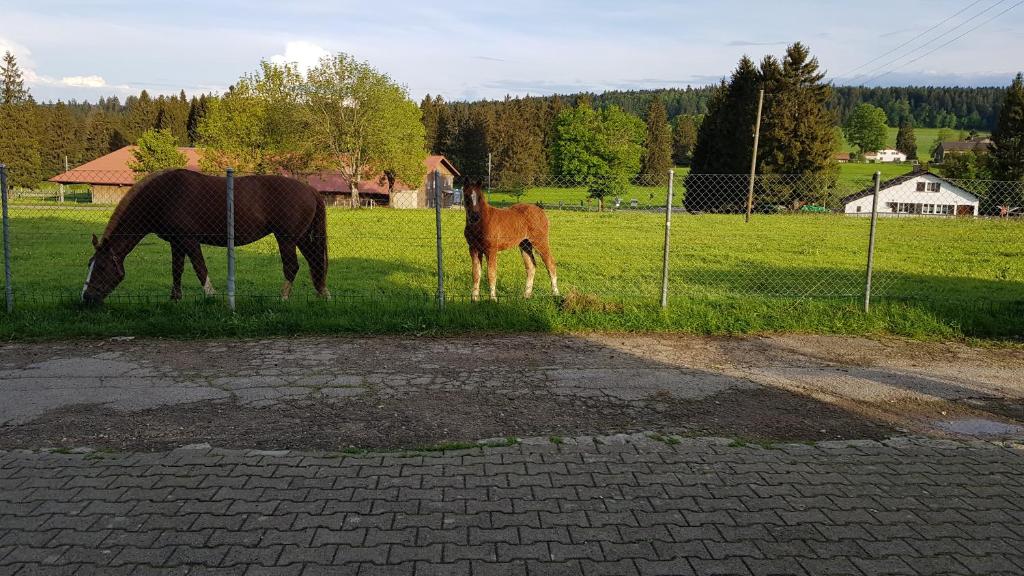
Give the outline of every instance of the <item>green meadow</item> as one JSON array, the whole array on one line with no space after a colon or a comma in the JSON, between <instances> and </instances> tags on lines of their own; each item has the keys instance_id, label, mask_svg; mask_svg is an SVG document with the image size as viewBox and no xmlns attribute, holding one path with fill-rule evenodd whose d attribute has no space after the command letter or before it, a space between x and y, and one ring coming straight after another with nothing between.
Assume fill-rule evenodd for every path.
<instances>
[{"instance_id":1,"label":"green meadow","mask_svg":"<svg viewBox=\"0 0 1024 576\"><path fill-rule=\"evenodd\" d=\"M151 235L125 260L126 278L101 308L84 308L77 301L92 250L89 237L102 232L111 210L12 206L11 232L16 311L0 317L0 337L22 339L132 335L199 337L348 332L438 333L472 331L676 331L705 334L732 334L783 331L858 334L898 334L921 338L981 337L1007 339L1024 338L1024 222L980 219L880 219L874 274L874 304L870 315L862 312L869 220L830 214L756 215L749 224L737 215L674 215L670 248L669 307L659 308L665 214L641 211L594 212L548 210L562 296L553 298L544 266L538 267L535 298L523 301L524 271L520 255L509 250L499 257L498 302L470 303L470 264L462 232L464 217L462 210L444 210L442 221L443 277L448 300L444 310L438 310L434 213L428 210L329 209L330 302L315 299L304 261L291 301L279 301L282 272L275 242L269 238L238 249L238 312L230 314L224 301L226 250L203 247L218 296L206 299L190 267L185 268L183 302L170 303L170 251L167 244Z\"/></svg>"}]
</instances>

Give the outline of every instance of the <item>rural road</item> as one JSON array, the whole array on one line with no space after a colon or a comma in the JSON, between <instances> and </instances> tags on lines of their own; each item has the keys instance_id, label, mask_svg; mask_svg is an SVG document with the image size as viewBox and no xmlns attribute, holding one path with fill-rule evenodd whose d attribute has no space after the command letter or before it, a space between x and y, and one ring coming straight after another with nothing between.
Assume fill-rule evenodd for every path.
<instances>
[{"instance_id":1,"label":"rural road","mask_svg":"<svg viewBox=\"0 0 1024 576\"><path fill-rule=\"evenodd\" d=\"M178 574L616 575L1024 574L1024 401L1024 350L955 344L812 336L725 338L620 335L325 338L190 342L131 340L0 345L0 574Z\"/></svg>"},{"instance_id":2,"label":"rural road","mask_svg":"<svg viewBox=\"0 0 1024 576\"><path fill-rule=\"evenodd\" d=\"M1024 437L1024 348L974 348L963 344L800 335L734 338L652 335L506 335L433 338L401 337L345 337L223 341L115 340L0 344L0 448L81 447L124 449L167 449L202 441L219 447L280 449L399 448L509 436L587 435L639 431L776 440L814 440L879 438L898 433Z\"/></svg>"}]
</instances>

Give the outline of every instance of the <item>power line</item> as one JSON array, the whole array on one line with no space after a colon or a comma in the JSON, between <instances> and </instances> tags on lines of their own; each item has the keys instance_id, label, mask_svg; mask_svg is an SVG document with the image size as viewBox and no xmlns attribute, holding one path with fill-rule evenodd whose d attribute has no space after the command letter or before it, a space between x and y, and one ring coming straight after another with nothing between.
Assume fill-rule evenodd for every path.
<instances>
[{"instance_id":1,"label":"power line","mask_svg":"<svg viewBox=\"0 0 1024 576\"><path fill-rule=\"evenodd\" d=\"M837 78L842 78L867 66L874 63L883 58L895 52L912 43L919 38L932 31L964 12L985 0L975 0L974 2L943 20L920 33L910 39L873 59L843 73L834 77Z\"/></svg>"},{"instance_id":2,"label":"power line","mask_svg":"<svg viewBox=\"0 0 1024 576\"><path fill-rule=\"evenodd\" d=\"M887 71L870 78L863 82L865 84L887 75L895 71L914 63L931 54L949 45L999 17L1009 12L1020 5L1024 4L1024 0L1020 0L1008 8L986 20L974 27L927 52L913 59Z\"/></svg>"},{"instance_id":3,"label":"power line","mask_svg":"<svg viewBox=\"0 0 1024 576\"><path fill-rule=\"evenodd\" d=\"M874 68L867 72L856 75L848 79L851 81L861 77L868 77L904 58L909 57L915 53L928 47L938 41L942 39L942 36L936 36L923 44L896 58L894 61L883 64ZM998 0L998 1L949 29L943 33L949 34L954 32L1002 4L1007 0ZM920 38L925 33L922 33L914 39ZM910 63L908 62L901 65L902 66ZM932 53L934 50L925 53Z\"/></svg>"}]
</instances>

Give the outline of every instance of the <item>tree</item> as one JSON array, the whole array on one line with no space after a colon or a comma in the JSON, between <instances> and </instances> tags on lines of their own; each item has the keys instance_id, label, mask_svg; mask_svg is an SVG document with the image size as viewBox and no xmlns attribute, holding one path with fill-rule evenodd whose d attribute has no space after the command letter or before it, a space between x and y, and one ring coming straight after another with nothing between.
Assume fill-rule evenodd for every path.
<instances>
[{"instance_id":1,"label":"tree","mask_svg":"<svg viewBox=\"0 0 1024 576\"><path fill-rule=\"evenodd\" d=\"M909 160L917 160L917 147L913 124L908 120L904 120L899 127L896 139L896 149L905 154Z\"/></svg>"},{"instance_id":2,"label":"tree","mask_svg":"<svg viewBox=\"0 0 1024 576\"><path fill-rule=\"evenodd\" d=\"M6 52L3 58L3 64L0 68L0 162L5 162L8 169L8 180L12 186L24 187L35 186L42 178L42 161L38 136L40 130L37 106L25 86L15 57L10 52Z\"/></svg>"},{"instance_id":3,"label":"tree","mask_svg":"<svg viewBox=\"0 0 1024 576\"><path fill-rule=\"evenodd\" d=\"M557 174L565 179L564 184L587 186L589 196L598 200L601 208L605 197L625 192L631 179L635 177L640 170L645 150L646 127L642 120L621 110L614 105L601 112L594 111L586 100L580 100L575 107L562 110L556 123L556 138L552 152L553 166Z\"/></svg>"},{"instance_id":4,"label":"tree","mask_svg":"<svg viewBox=\"0 0 1024 576\"><path fill-rule=\"evenodd\" d=\"M947 128L943 128L937 131L936 137L929 150L929 155L934 158L938 146L943 142L952 141L955 137L953 131Z\"/></svg>"},{"instance_id":5,"label":"tree","mask_svg":"<svg viewBox=\"0 0 1024 576\"><path fill-rule=\"evenodd\" d=\"M992 136L991 157L994 175L997 179L1013 181L1024 181L1024 75L1018 73L1007 91L1000 111L998 123Z\"/></svg>"},{"instance_id":6,"label":"tree","mask_svg":"<svg viewBox=\"0 0 1024 576\"><path fill-rule=\"evenodd\" d=\"M811 57L808 47L798 42L788 47L780 68L771 57L764 60L761 72L766 92L773 95L767 99L761 137L763 149L759 154L759 169L766 174L798 174L825 185L839 173L834 159L836 114L828 107L832 95L831 86L823 81L825 74L820 72L817 59ZM807 198L790 198L795 202ZM805 186L803 194L812 191Z\"/></svg>"},{"instance_id":7,"label":"tree","mask_svg":"<svg viewBox=\"0 0 1024 576\"><path fill-rule=\"evenodd\" d=\"M302 77L292 65L278 65L263 61L259 71L242 77L222 98L208 98L206 114L200 119L198 126L198 144L202 154L201 166L205 170L220 172L230 166L240 173L268 174L284 172L300 174L315 170L318 165L311 134L312 129L309 111L304 104L304 86Z\"/></svg>"},{"instance_id":8,"label":"tree","mask_svg":"<svg viewBox=\"0 0 1024 576\"><path fill-rule=\"evenodd\" d=\"M343 53L323 58L318 66L309 71L307 77L307 97L313 120L310 135L317 150L326 154L326 165L341 171L350 183L353 205L358 205L358 181L386 172L392 173L399 181L418 184L424 175L423 161L426 149L425 130L420 109L410 98L406 88L393 82L390 77Z\"/></svg>"},{"instance_id":9,"label":"tree","mask_svg":"<svg viewBox=\"0 0 1024 576\"><path fill-rule=\"evenodd\" d=\"M188 145L195 146L199 139L199 126L207 111L207 96L204 94L198 98L193 96L190 102L186 122L186 130Z\"/></svg>"},{"instance_id":10,"label":"tree","mask_svg":"<svg viewBox=\"0 0 1024 576\"><path fill-rule=\"evenodd\" d=\"M516 99L510 105L502 107L496 118L492 132L493 176L497 187L518 197L525 193L526 187L532 184L538 176L544 173L547 164L543 147L543 135L539 125L530 121L531 116L522 110L528 105L523 99Z\"/></svg>"},{"instance_id":11,"label":"tree","mask_svg":"<svg viewBox=\"0 0 1024 576\"><path fill-rule=\"evenodd\" d=\"M887 120L886 114L882 109L870 104L864 103L856 107L847 120L843 127L843 132L846 139L850 144L856 146L861 154L870 151L880 150L884 148L888 133Z\"/></svg>"},{"instance_id":12,"label":"tree","mask_svg":"<svg viewBox=\"0 0 1024 576\"><path fill-rule=\"evenodd\" d=\"M689 165L691 161L694 147L696 143L698 129L700 125L701 117L692 115L680 115L675 118L675 122L672 133L673 137L673 160L676 165Z\"/></svg>"},{"instance_id":13,"label":"tree","mask_svg":"<svg viewBox=\"0 0 1024 576\"><path fill-rule=\"evenodd\" d=\"M177 138L167 129L150 129L143 133L137 141L137 148L133 150L134 161L129 164L129 168L136 172L139 178L149 173L172 168L182 168L186 166L187 160L186 156L177 149Z\"/></svg>"},{"instance_id":14,"label":"tree","mask_svg":"<svg viewBox=\"0 0 1024 576\"><path fill-rule=\"evenodd\" d=\"M646 147L646 152L643 162L643 173L652 180L643 184L660 185L667 183L668 172L672 167L672 135L665 108L660 98L656 96L652 99L647 118Z\"/></svg>"},{"instance_id":15,"label":"tree","mask_svg":"<svg viewBox=\"0 0 1024 576\"><path fill-rule=\"evenodd\" d=\"M941 172L946 178L968 180L987 180L992 178L990 159L988 153L977 154L973 150L959 153L946 155L939 166Z\"/></svg>"},{"instance_id":16,"label":"tree","mask_svg":"<svg viewBox=\"0 0 1024 576\"><path fill-rule=\"evenodd\" d=\"M756 120L757 95L762 83L761 77L753 62L748 57L742 57L727 83L724 79L707 102L707 112L697 131L697 136L692 155L691 170L685 181L686 194L683 201L689 211L738 211L745 202L747 191L746 181L719 177L724 174L741 174L749 171L753 146L753 136Z\"/></svg>"},{"instance_id":17,"label":"tree","mask_svg":"<svg viewBox=\"0 0 1024 576\"><path fill-rule=\"evenodd\" d=\"M6 51L3 57L3 62L0 68L0 87L0 105L15 105L27 103L31 101L31 96L27 88L25 88L22 73L17 63L17 59L10 51Z\"/></svg>"}]
</instances>

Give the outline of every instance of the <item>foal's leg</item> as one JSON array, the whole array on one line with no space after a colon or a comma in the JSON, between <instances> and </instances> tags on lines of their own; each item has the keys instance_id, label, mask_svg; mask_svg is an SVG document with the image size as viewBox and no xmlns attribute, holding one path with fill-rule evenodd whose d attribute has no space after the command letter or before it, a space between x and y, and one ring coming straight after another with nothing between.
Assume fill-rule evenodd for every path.
<instances>
[{"instance_id":1,"label":"foal's leg","mask_svg":"<svg viewBox=\"0 0 1024 576\"><path fill-rule=\"evenodd\" d=\"M531 244L529 240L524 240L520 245L521 253L526 271L526 282L524 294L525 299L532 296L536 267L536 263Z\"/></svg>"},{"instance_id":2,"label":"foal's leg","mask_svg":"<svg viewBox=\"0 0 1024 576\"><path fill-rule=\"evenodd\" d=\"M534 248L539 252L549 274L551 282L553 295L558 297L559 293L557 279L557 271L555 262L547 237L537 240L534 244Z\"/></svg>"},{"instance_id":3,"label":"foal's leg","mask_svg":"<svg viewBox=\"0 0 1024 576\"><path fill-rule=\"evenodd\" d=\"M490 299L493 301L497 301L496 292L497 260L498 252L496 249L489 249L486 254L487 259L488 279L490 295Z\"/></svg>"},{"instance_id":4,"label":"foal's leg","mask_svg":"<svg viewBox=\"0 0 1024 576\"><path fill-rule=\"evenodd\" d=\"M204 292L208 296L213 296L216 292L208 276L208 270L202 253L200 243L196 240L186 240L181 243L182 248L188 255L198 280L202 284Z\"/></svg>"},{"instance_id":5,"label":"foal's leg","mask_svg":"<svg viewBox=\"0 0 1024 576\"><path fill-rule=\"evenodd\" d=\"M282 300L288 300L292 290L293 283L298 271L299 267L296 251L296 244L293 239L277 236L282 263L285 281L282 287L281 294Z\"/></svg>"},{"instance_id":6,"label":"foal's leg","mask_svg":"<svg viewBox=\"0 0 1024 576\"><path fill-rule=\"evenodd\" d=\"M471 247L470 252L472 264L472 295L471 297L474 302L479 300L479 292L481 277L481 271L482 265L481 261L482 255L480 251L472 248Z\"/></svg>"},{"instance_id":7,"label":"foal's leg","mask_svg":"<svg viewBox=\"0 0 1024 576\"><path fill-rule=\"evenodd\" d=\"M182 297L181 283L184 267L185 252L181 248L176 242L171 242L172 268L172 287L170 297L171 301L179 301Z\"/></svg>"}]
</instances>

